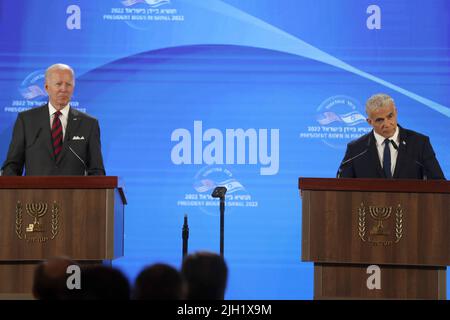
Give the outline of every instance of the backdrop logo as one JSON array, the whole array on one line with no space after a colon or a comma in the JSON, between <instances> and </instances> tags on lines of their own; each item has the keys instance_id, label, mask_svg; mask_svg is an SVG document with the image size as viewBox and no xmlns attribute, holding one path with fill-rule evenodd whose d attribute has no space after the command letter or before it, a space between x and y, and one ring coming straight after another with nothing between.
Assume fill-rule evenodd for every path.
<instances>
[{"instance_id":1,"label":"backdrop logo","mask_svg":"<svg viewBox=\"0 0 450 320\"><path fill-rule=\"evenodd\" d=\"M328 98L322 102L316 110L315 116L315 120L298 136L302 139L321 139L327 145L333 148L345 148L346 144L350 141L358 138L366 133L371 131L371 128L367 125L365 117L363 114L363 108L355 98L343 95L337 95Z\"/></svg>"},{"instance_id":2,"label":"backdrop logo","mask_svg":"<svg viewBox=\"0 0 450 320\"><path fill-rule=\"evenodd\" d=\"M17 96L12 100L11 105L4 108L4 112L10 112L15 113L25 111L30 109L34 107L40 106L48 102L48 96L45 90L45 70L40 69L28 74L20 84L17 89ZM86 112L87 109L79 108L79 102L74 100L70 102L71 107L76 108L81 111Z\"/></svg>"},{"instance_id":3,"label":"backdrop logo","mask_svg":"<svg viewBox=\"0 0 450 320\"><path fill-rule=\"evenodd\" d=\"M46 97L47 95L46 90L45 92L44 87L45 71L40 70L33 72L26 77L21 84L19 88L19 91L23 98L27 100L31 100L39 98Z\"/></svg>"},{"instance_id":4,"label":"backdrop logo","mask_svg":"<svg viewBox=\"0 0 450 320\"><path fill-rule=\"evenodd\" d=\"M179 23L184 21L185 19L184 15L180 14L177 8L174 8L170 0L124 0L116 2L121 4L123 6L117 6L110 9L110 11L103 14L103 20L112 23L122 23L124 22L129 26L137 30L148 30L155 26L155 23L161 24L172 23Z\"/></svg>"},{"instance_id":5,"label":"backdrop logo","mask_svg":"<svg viewBox=\"0 0 450 320\"><path fill-rule=\"evenodd\" d=\"M45 76L45 70L37 70L25 76L24 80L18 85L17 90L17 96L12 100L11 105L4 108L4 112L10 112L15 113L24 111L36 106L44 104L47 100L47 94L44 88Z\"/></svg>"},{"instance_id":6,"label":"backdrop logo","mask_svg":"<svg viewBox=\"0 0 450 320\"><path fill-rule=\"evenodd\" d=\"M215 187L220 186L225 186L227 190L225 202L226 210L228 213L237 207L258 207L258 202L253 200L251 195L247 191L241 182L236 179L230 171L222 166L207 166L198 171L194 179L192 187L193 189L192 193L185 194L183 199L178 201L177 204L180 207L197 207L202 211L210 215L219 215L219 201L216 199L211 197L211 194Z\"/></svg>"},{"instance_id":7,"label":"backdrop logo","mask_svg":"<svg viewBox=\"0 0 450 320\"><path fill-rule=\"evenodd\" d=\"M274 175L278 173L279 169L279 129L256 129L252 128L246 129L226 129L225 132L215 128L211 128L203 131L203 121L194 121L193 130L182 128L175 129L171 135L171 141L179 142L172 148L171 155L171 160L173 164L180 165L205 164L211 165L214 164L260 165L260 175Z\"/></svg>"},{"instance_id":8,"label":"backdrop logo","mask_svg":"<svg viewBox=\"0 0 450 320\"><path fill-rule=\"evenodd\" d=\"M127 1L122 1L122 4L125 6L132 6L139 3L146 3L151 7L153 8L161 6L170 3L170 0L125 0Z\"/></svg>"}]
</instances>

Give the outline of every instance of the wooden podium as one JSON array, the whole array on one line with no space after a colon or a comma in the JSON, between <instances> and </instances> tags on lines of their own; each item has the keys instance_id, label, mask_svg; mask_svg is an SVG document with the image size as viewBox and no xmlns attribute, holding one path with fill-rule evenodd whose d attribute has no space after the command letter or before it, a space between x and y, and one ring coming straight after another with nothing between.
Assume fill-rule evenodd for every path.
<instances>
[{"instance_id":1,"label":"wooden podium","mask_svg":"<svg viewBox=\"0 0 450 320\"><path fill-rule=\"evenodd\" d=\"M302 198L302 261L314 261L314 299L446 299L446 267L450 262L450 183L446 181L363 179L337 179L299 178L299 187Z\"/></svg>"},{"instance_id":2,"label":"wooden podium","mask_svg":"<svg viewBox=\"0 0 450 320\"><path fill-rule=\"evenodd\" d=\"M77 177L0 177L0 298L31 298L33 273L37 264L46 259L57 256L66 256L81 263L92 264L107 262L123 255L124 207L126 201L122 188L117 188L118 178L102 176Z\"/></svg>"}]
</instances>

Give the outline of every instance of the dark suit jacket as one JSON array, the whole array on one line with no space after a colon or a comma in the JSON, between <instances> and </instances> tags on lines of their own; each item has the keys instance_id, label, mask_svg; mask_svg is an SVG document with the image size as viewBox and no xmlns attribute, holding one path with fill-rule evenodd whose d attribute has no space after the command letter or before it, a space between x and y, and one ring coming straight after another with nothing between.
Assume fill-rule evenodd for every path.
<instances>
[{"instance_id":1,"label":"dark suit jacket","mask_svg":"<svg viewBox=\"0 0 450 320\"><path fill-rule=\"evenodd\" d=\"M100 142L100 131L98 121L86 114L71 108L69 112L68 121L63 143L63 147L58 161L56 163L53 153L48 105L46 105L19 113L15 125L7 157L2 167L3 175L22 175L25 167L25 174L29 176L34 175L44 176L51 175L84 175L86 169L88 175L105 175ZM75 153L82 159L78 159Z\"/></svg>"},{"instance_id":2,"label":"dark suit jacket","mask_svg":"<svg viewBox=\"0 0 450 320\"><path fill-rule=\"evenodd\" d=\"M404 179L446 179L438 162L428 137L419 133L403 128L399 126L399 130L400 143L398 147L398 155L393 178ZM345 178L386 178L380 162L377 150L375 137L373 131L347 144L347 150L338 172L338 176Z\"/></svg>"}]
</instances>

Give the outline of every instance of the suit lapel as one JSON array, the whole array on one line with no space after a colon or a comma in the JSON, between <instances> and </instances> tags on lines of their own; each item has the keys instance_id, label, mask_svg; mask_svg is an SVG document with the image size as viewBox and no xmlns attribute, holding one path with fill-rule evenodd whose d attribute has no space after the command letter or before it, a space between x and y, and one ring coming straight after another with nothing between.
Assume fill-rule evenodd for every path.
<instances>
[{"instance_id":1,"label":"suit lapel","mask_svg":"<svg viewBox=\"0 0 450 320\"><path fill-rule=\"evenodd\" d=\"M369 154L370 162L375 164L376 172L379 177L385 177L384 170L383 172L378 154L376 143L376 140L373 131L369 137Z\"/></svg>"},{"instance_id":2,"label":"suit lapel","mask_svg":"<svg viewBox=\"0 0 450 320\"><path fill-rule=\"evenodd\" d=\"M63 146L60 157L59 156L58 164L63 159L67 152L69 148L68 149L70 138L71 140L72 133L77 131L79 126L81 122L81 119L77 110L76 110L71 107L69 111L67 126L64 139Z\"/></svg>"},{"instance_id":3,"label":"suit lapel","mask_svg":"<svg viewBox=\"0 0 450 320\"><path fill-rule=\"evenodd\" d=\"M405 167L407 158L406 155L407 135L405 131L399 125L399 140L400 142L398 148L398 152L397 159L393 176L393 178L399 178L401 168Z\"/></svg>"}]
</instances>

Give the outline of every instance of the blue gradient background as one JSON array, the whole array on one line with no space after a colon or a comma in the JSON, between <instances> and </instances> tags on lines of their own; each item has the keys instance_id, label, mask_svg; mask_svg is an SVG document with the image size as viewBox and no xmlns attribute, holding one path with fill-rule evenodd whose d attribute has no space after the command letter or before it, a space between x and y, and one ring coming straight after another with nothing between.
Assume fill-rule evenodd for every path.
<instances>
[{"instance_id":1,"label":"blue gradient background","mask_svg":"<svg viewBox=\"0 0 450 320\"><path fill-rule=\"evenodd\" d=\"M183 127L193 133L194 121L202 121L204 131L213 127L225 134L225 129L279 129L279 171L274 175L260 175L261 164L211 165L229 171L258 205L254 207L226 207L225 255L231 272L226 299L311 299L313 292L313 264L301 262L301 203L297 188L297 177L333 177L349 139L323 141L298 137L310 127L319 126L317 119L322 103L331 97L344 96L356 101L359 113L364 114L364 103L369 96L378 92L386 92L394 97L399 111L399 124L429 135L446 177L450 176L450 151L448 145L450 119L450 2L443 0L422 1L306 0L269 1L265 0L173 0L159 9L175 8L185 21L137 23L103 20L103 16L111 12L111 8L124 8L120 1L3 0L0 5L0 153L2 160L6 154L17 113L10 110L13 101L24 100L19 90L29 75L57 62L69 63L75 69L77 80L74 98L87 112L100 120L103 152L108 175L120 176L128 198L125 228L125 255L113 264L123 270L132 282L143 266L156 262L164 262L179 267L181 259L181 228L184 214L188 214L190 230L189 250L219 250L219 227L218 208L182 207L176 204L187 194L193 193L198 174L209 168L206 164L176 165L171 161L171 152L176 142L171 141L172 131ZM382 14L382 29L370 30L366 27L367 7L372 4L380 6ZM67 7L74 4L81 8L81 30L66 29ZM131 8L150 8L144 2ZM31 101L46 101L45 96Z\"/></svg>"}]
</instances>

